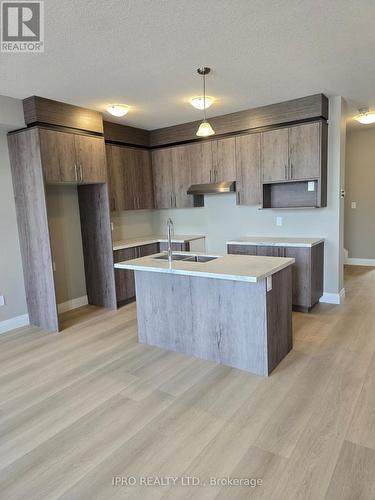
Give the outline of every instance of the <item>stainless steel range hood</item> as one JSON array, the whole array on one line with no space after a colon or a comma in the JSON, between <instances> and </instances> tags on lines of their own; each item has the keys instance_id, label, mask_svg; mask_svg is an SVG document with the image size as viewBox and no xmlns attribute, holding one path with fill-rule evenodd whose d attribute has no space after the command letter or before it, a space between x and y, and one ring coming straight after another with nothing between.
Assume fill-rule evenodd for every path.
<instances>
[{"instance_id":1,"label":"stainless steel range hood","mask_svg":"<svg viewBox=\"0 0 375 500\"><path fill-rule=\"evenodd\" d=\"M188 189L187 194L196 195L212 194L225 193L234 192L236 189L236 181L224 181L224 182L204 184L197 184L193 185Z\"/></svg>"}]
</instances>

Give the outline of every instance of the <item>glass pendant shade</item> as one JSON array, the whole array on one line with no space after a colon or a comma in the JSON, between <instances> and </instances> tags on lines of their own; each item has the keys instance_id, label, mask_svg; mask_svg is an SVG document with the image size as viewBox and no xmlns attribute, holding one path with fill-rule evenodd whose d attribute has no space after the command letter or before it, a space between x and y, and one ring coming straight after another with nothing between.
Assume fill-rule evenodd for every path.
<instances>
[{"instance_id":1,"label":"glass pendant shade","mask_svg":"<svg viewBox=\"0 0 375 500\"><path fill-rule=\"evenodd\" d=\"M197 136L201 137L205 137L210 136L215 134L215 132L211 126L210 123L204 120L200 125L196 133Z\"/></svg>"}]
</instances>

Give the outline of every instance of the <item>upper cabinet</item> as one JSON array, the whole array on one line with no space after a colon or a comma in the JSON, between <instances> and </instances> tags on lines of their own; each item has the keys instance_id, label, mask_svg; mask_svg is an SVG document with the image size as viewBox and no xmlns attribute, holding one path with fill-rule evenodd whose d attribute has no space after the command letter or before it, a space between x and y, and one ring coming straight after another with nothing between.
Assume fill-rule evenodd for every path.
<instances>
[{"instance_id":1,"label":"upper cabinet","mask_svg":"<svg viewBox=\"0 0 375 500\"><path fill-rule=\"evenodd\" d=\"M288 128L273 130L261 134L261 169L263 182L279 182L288 178L289 153L288 148Z\"/></svg>"},{"instance_id":2,"label":"upper cabinet","mask_svg":"<svg viewBox=\"0 0 375 500\"><path fill-rule=\"evenodd\" d=\"M236 179L236 137L228 137L230 138L221 139L212 141L212 169L211 182L215 182L232 181Z\"/></svg>"},{"instance_id":3,"label":"upper cabinet","mask_svg":"<svg viewBox=\"0 0 375 500\"><path fill-rule=\"evenodd\" d=\"M252 205L261 203L260 163L260 133L244 135L235 138L236 162L236 180L237 204L242 205Z\"/></svg>"},{"instance_id":4,"label":"upper cabinet","mask_svg":"<svg viewBox=\"0 0 375 500\"><path fill-rule=\"evenodd\" d=\"M194 167L192 167L192 160L196 166L197 164L193 157L191 145L157 149L152 152L152 165L154 186L155 204L155 208L187 208L195 206L195 200L193 196L187 194L188 189L192 183L192 174Z\"/></svg>"},{"instance_id":5,"label":"upper cabinet","mask_svg":"<svg viewBox=\"0 0 375 500\"><path fill-rule=\"evenodd\" d=\"M76 134L41 128L40 127L39 132L40 150L43 170L46 183L58 183L69 182L81 184L104 183L107 181L107 169L105 153L104 141L103 137Z\"/></svg>"},{"instance_id":6,"label":"upper cabinet","mask_svg":"<svg viewBox=\"0 0 375 500\"><path fill-rule=\"evenodd\" d=\"M321 160L321 149L320 145L322 124L319 122L315 122L296 126L289 128L289 175L291 180L316 178L320 176Z\"/></svg>"},{"instance_id":7,"label":"upper cabinet","mask_svg":"<svg viewBox=\"0 0 375 500\"><path fill-rule=\"evenodd\" d=\"M313 179L317 178L321 175L322 163L324 160L322 153L322 149L325 139L323 135L326 130L326 125L321 122L313 122L261 133L261 167L263 183L289 181L296 180Z\"/></svg>"},{"instance_id":8,"label":"upper cabinet","mask_svg":"<svg viewBox=\"0 0 375 500\"><path fill-rule=\"evenodd\" d=\"M148 209L153 208L154 204L151 163L150 154L148 150L107 144L106 148L107 154L109 185L110 206L112 211L116 211L142 209Z\"/></svg>"}]
</instances>

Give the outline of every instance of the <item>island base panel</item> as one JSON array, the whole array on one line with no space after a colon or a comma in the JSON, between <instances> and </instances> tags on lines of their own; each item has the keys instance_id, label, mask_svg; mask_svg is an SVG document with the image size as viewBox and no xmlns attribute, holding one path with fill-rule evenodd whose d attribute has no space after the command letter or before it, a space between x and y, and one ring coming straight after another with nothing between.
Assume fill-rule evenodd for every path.
<instances>
[{"instance_id":1,"label":"island base panel","mask_svg":"<svg viewBox=\"0 0 375 500\"><path fill-rule=\"evenodd\" d=\"M138 335L140 342L174 351L181 352L261 375L268 375L291 348L292 329L291 324L291 266L272 275L273 286L272 291L266 292L266 279L255 283L141 271L135 271L137 301Z\"/></svg>"}]
</instances>

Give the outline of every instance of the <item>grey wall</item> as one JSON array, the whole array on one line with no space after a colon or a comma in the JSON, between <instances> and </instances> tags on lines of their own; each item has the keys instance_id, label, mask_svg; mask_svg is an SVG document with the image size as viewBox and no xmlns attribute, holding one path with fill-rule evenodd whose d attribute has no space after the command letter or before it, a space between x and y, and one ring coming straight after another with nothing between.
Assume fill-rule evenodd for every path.
<instances>
[{"instance_id":1,"label":"grey wall","mask_svg":"<svg viewBox=\"0 0 375 500\"><path fill-rule=\"evenodd\" d=\"M365 128L348 132L347 136L346 153L346 192L345 215L345 246L348 250L350 258L375 259L375 128ZM353 201L357 202L357 209L351 209L351 203Z\"/></svg>"},{"instance_id":2,"label":"grey wall","mask_svg":"<svg viewBox=\"0 0 375 500\"><path fill-rule=\"evenodd\" d=\"M76 298L81 297L86 295L86 289L82 243L80 221L77 188L76 186L62 185L57 186L47 186L46 190L48 215L50 235L53 258L55 265L55 278L57 303L60 304Z\"/></svg>"},{"instance_id":3,"label":"grey wall","mask_svg":"<svg viewBox=\"0 0 375 500\"><path fill-rule=\"evenodd\" d=\"M14 197L8 152L6 132L0 129L0 295L4 295L6 304L0 308L0 322L14 317L23 315L27 313L21 258L16 217Z\"/></svg>"}]
</instances>

